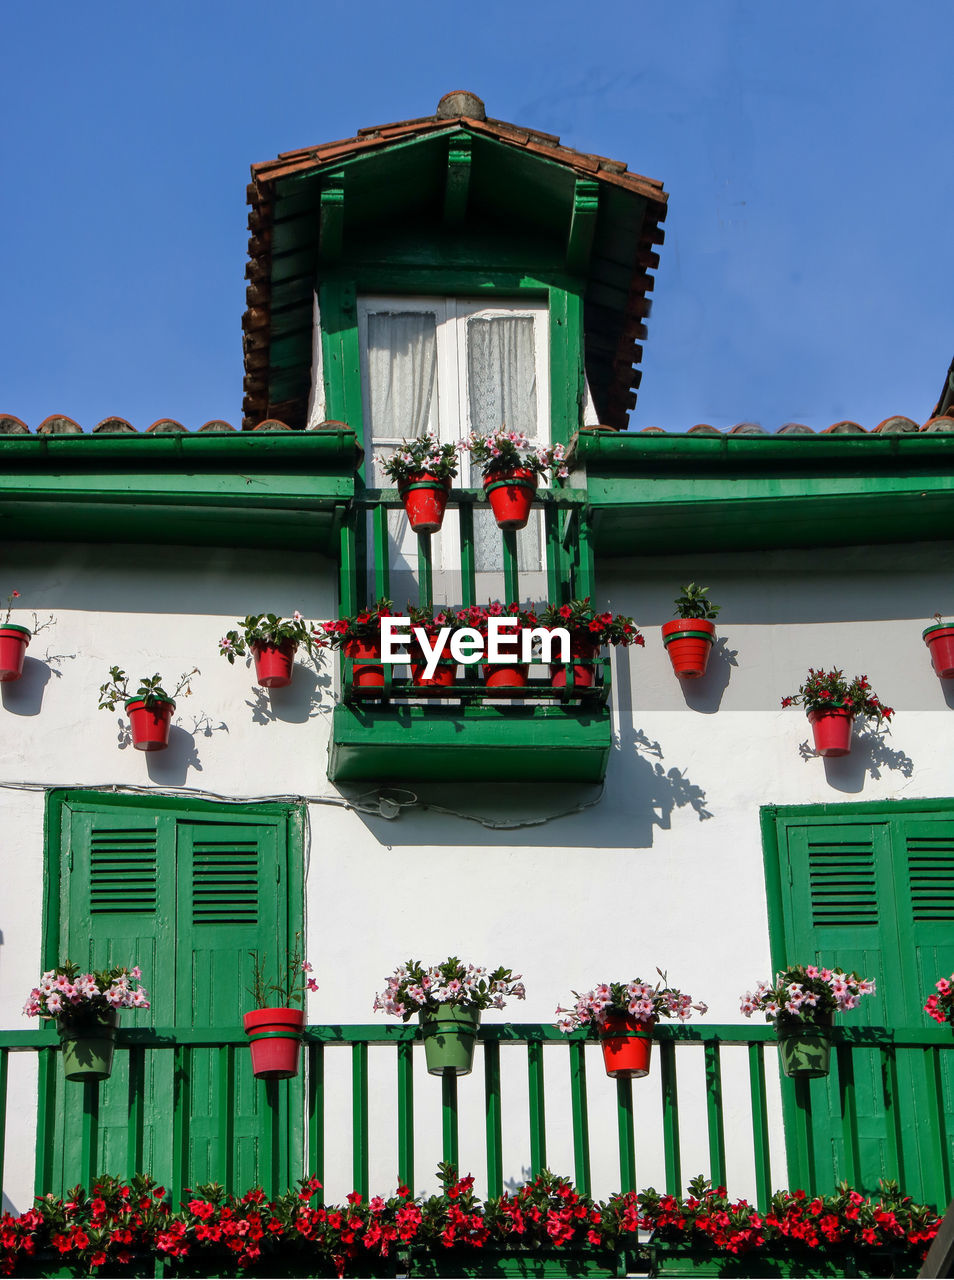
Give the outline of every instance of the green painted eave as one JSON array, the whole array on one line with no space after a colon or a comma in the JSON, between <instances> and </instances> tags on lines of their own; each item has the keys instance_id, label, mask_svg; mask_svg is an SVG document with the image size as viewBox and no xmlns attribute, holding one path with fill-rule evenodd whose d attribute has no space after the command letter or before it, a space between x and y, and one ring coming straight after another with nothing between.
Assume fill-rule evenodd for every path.
<instances>
[{"instance_id":1,"label":"green painted eave","mask_svg":"<svg viewBox=\"0 0 954 1280\"><path fill-rule=\"evenodd\" d=\"M146 542L165 544L316 549L334 553L340 516L353 495L357 451L354 434L344 429L310 433L216 434L0 436L0 527L6 539Z\"/></svg>"},{"instance_id":2,"label":"green painted eave","mask_svg":"<svg viewBox=\"0 0 954 1280\"><path fill-rule=\"evenodd\" d=\"M556 781L599 782L605 777L611 743L611 719L608 707L596 705L589 709L546 707L521 708L503 707L436 708L431 706L351 706L341 703L334 708L327 775L335 782L369 780L380 782L467 781L482 782L551 780Z\"/></svg>"},{"instance_id":3,"label":"green painted eave","mask_svg":"<svg viewBox=\"0 0 954 1280\"><path fill-rule=\"evenodd\" d=\"M578 473L584 472L596 553L606 555L847 545L950 538L954 529L954 434L789 436L662 436L580 432L573 453Z\"/></svg>"}]
</instances>

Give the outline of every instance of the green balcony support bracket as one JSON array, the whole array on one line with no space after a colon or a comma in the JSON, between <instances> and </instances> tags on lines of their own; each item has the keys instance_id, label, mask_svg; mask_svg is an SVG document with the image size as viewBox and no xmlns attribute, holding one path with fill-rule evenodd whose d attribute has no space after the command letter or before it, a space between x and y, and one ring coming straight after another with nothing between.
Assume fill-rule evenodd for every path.
<instances>
[{"instance_id":1,"label":"green balcony support bracket","mask_svg":"<svg viewBox=\"0 0 954 1280\"><path fill-rule=\"evenodd\" d=\"M566 265L568 270L577 274L585 274L588 268L594 239L599 203L599 186L597 182L581 178L576 178L566 249Z\"/></svg>"}]
</instances>

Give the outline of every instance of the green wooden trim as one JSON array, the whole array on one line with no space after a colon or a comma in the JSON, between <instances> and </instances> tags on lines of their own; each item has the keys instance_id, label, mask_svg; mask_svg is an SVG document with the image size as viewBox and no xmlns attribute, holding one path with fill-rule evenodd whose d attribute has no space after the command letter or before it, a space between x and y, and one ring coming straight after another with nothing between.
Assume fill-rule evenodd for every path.
<instances>
[{"instance_id":1,"label":"green wooden trim","mask_svg":"<svg viewBox=\"0 0 954 1280\"><path fill-rule=\"evenodd\" d=\"M486 1143L488 1196L494 1197L503 1194L502 1121L502 1110L499 1047L498 1043L486 1041L483 1048L485 1080Z\"/></svg>"},{"instance_id":2,"label":"green wooden trim","mask_svg":"<svg viewBox=\"0 0 954 1280\"><path fill-rule=\"evenodd\" d=\"M552 443L568 443L580 422L579 395L582 349L580 333L580 297L563 288L552 287L549 291L549 319L550 427Z\"/></svg>"},{"instance_id":3,"label":"green wooden trim","mask_svg":"<svg viewBox=\"0 0 954 1280\"><path fill-rule=\"evenodd\" d=\"M369 1194L369 1130L368 1047L366 1043L354 1043L352 1048L353 1168L354 1187L366 1200Z\"/></svg>"},{"instance_id":4,"label":"green wooden trim","mask_svg":"<svg viewBox=\"0 0 954 1280\"><path fill-rule=\"evenodd\" d=\"M472 166L472 135L465 131L458 131L448 138L447 169L443 210L445 223L451 226L457 226L463 222L467 212Z\"/></svg>"},{"instance_id":5,"label":"green wooden trim","mask_svg":"<svg viewBox=\"0 0 954 1280\"><path fill-rule=\"evenodd\" d=\"M771 961L773 973L785 967L784 902L780 860L779 827L779 808L775 806L765 806L760 809L760 823L767 904Z\"/></svg>"},{"instance_id":6,"label":"green wooden trim","mask_svg":"<svg viewBox=\"0 0 954 1280\"><path fill-rule=\"evenodd\" d=\"M591 1177L589 1147L589 1134L585 1066L585 1048L582 1042L576 1041L569 1045L570 1082L573 1131L575 1186L584 1194L591 1194Z\"/></svg>"},{"instance_id":7,"label":"green wooden trim","mask_svg":"<svg viewBox=\"0 0 954 1280\"><path fill-rule=\"evenodd\" d=\"M583 275L587 272L595 233L599 202L599 183L577 176L567 238L566 258L567 270Z\"/></svg>"},{"instance_id":8,"label":"green wooden trim","mask_svg":"<svg viewBox=\"0 0 954 1280\"><path fill-rule=\"evenodd\" d=\"M8 1063L9 1049L0 1048L0 1116L5 1122L7 1103ZM0 1123L0 1192L4 1184L3 1180L5 1155L5 1136L6 1127L5 1123Z\"/></svg>"},{"instance_id":9,"label":"green wooden trim","mask_svg":"<svg viewBox=\"0 0 954 1280\"><path fill-rule=\"evenodd\" d=\"M442 1073L442 1160L457 1169L459 1164L458 1088L458 1079L454 1068L445 1068Z\"/></svg>"},{"instance_id":10,"label":"green wooden trim","mask_svg":"<svg viewBox=\"0 0 954 1280\"><path fill-rule=\"evenodd\" d=\"M767 1212L771 1200L772 1189L767 1102L765 1082L764 1047L760 1042L748 1045L748 1058L752 1122L753 1148L758 1207L761 1212Z\"/></svg>"},{"instance_id":11,"label":"green wooden trim","mask_svg":"<svg viewBox=\"0 0 954 1280\"><path fill-rule=\"evenodd\" d=\"M538 1041L527 1045L528 1084L529 1088L529 1121L531 1164L531 1177L536 1178L547 1164L546 1148L545 1092L544 1085L544 1068L542 1046Z\"/></svg>"},{"instance_id":12,"label":"green wooden trim","mask_svg":"<svg viewBox=\"0 0 954 1280\"><path fill-rule=\"evenodd\" d=\"M725 1141L720 1049L718 1041L704 1045L705 1065L707 1122L711 1181L715 1185L725 1185L727 1181L725 1149Z\"/></svg>"},{"instance_id":13,"label":"green wooden trim","mask_svg":"<svg viewBox=\"0 0 954 1280\"><path fill-rule=\"evenodd\" d=\"M505 601L510 602L519 601L519 575L517 545L517 529L504 529L502 533L503 566Z\"/></svg>"},{"instance_id":14,"label":"green wooden trim","mask_svg":"<svg viewBox=\"0 0 954 1280\"><path fill-rule=\"evenodd\" d=\"M325 1180L325 1097L324 1042L313 1038L307 1045L308 1077L307 1105L308 1151L307 1170L315 1174L323 1185ZM324 1203L323 1187L318 1193L318 1203Z\"/></svg>"},{"instance_id":15,"label":"green wooden trim","mask_svg":"<svg viewBox=\"0 0 954 1280\"><path fill-rule=\"evenodd\" d=\"M343 171L326 175L320 197L319 230L318 246L320 259L324 262L337 262L341 257L344 235L345 193L345 181Z\"/></svg>"},{"instance_id":16,"label":"green wooden trim","mask_svg":"<svg viewBox=\"0 0 954 1280\"><path fill-rule=\"evenodd\" d=\"M400 1181L414 1192L414 1100L413 1077L413 1043L405 1040L397 1045L398 1101L398 1176Z\"/></svg>"},{"instance_id":17,"label":"green wooden trim","mask_svg":"<svg viewBox=\"0 0 954 1280\"><path fill-rule=\"evenodd\" d=\"M858 1140L858 1120L855 1096L854 1067L850 1048L843 1044L835 1047L834 1064L837 1074L837 1083L842 1129L842 1137L844 1160L842 1175L853 1187L859 1184L861 1164Z\"/></svg>"},{"instance_id":18,"label":"green wooden trim","mask_svg":"<svg viewBox=\"0 0 954 1280\"><path fill-rule=\"evenodd\" d=\"M357 322L356 288L354 280L328 275L320 283L318 292L321 321L321 334L327 417L331 420L344 422L351 428L357 440L363 440L364 429L361 386L360 351ZM363 459L357 471L362 480L366 479L365 464Z\"/></svg>"},{"instance_id":19,"label":"green wooden trim","mask_svg":"<svg viewBox=\"0 0 954 1280\"><path fill-rule=\"evenodd\" d=\"M620 1180L620 1190L624 1192L636 1191L636 1156L632 1080L628 1078L616 1078L617 1104L617 1122Z\"/></svg>"},{"instance_id":20,"label":"green wooden trim","mask_svg":"<svg viewBox=\"0 0 954 1280\"><path fill-rule=\"evenodd\" d=\"M659 1047L665 1172L667 1193L676 1196L682 1195L682 1185L676 1068L674 1046L671 1041L664 1041Z\"/></svg>"}]
</instances>

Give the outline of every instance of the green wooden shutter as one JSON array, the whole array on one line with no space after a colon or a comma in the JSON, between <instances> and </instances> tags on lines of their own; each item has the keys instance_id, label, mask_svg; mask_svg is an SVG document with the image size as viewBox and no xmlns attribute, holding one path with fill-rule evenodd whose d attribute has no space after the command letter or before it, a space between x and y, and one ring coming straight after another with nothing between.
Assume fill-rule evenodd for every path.
<instances>
[{"instance_id":1,"label":"green wooden shutter","mask_svg":"<svg viewBox=\"0 0 954 1280\"><path fill-rule=\"evenodd\" d=\"M72 793L62 809L63 833L51 831L51 869L59 864L59 936L48 938L48 965L66 956L89 968L139 964L152 1008L122 1013L123 1027L182 1028L239 1035L252 981L251 950L286 955L289 930L300 927L301 884L289 898L288 815L278 806L219 806L196 802L174 803ZM182 1177L190 1183L216 1179L243 1189L258 1182L289 1183L298 1172L289 1163L301 1140L290 1141L289 1086L265 1086L253 1080L245 1043L232 1048L184 1048L178 1073L172 1049L117 1052L112 1079L99 1086L98 1170L127 1176L142 1169L171 1185L177 1149L188 1150ZM55 1118L42 1191L62 1189L86 1179L82 1152L84 1087L63 1081L58 1062L43 1088L54 1090L53 1100L41 1096L41 1106Z\"/></svg>"}]
</instances>

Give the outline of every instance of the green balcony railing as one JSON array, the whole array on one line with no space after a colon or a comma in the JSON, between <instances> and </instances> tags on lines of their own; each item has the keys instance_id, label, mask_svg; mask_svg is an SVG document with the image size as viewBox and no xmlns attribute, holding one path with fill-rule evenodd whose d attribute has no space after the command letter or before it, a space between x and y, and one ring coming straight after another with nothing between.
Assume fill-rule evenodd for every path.
<instances>
[{"instance_id":1,"label":"green balcony railing","mask_svg":"<svg viewBox=\"0 0 954 1280\"><path fill-rule=\"evenodd\" d=\"M913 1198L944 1206L951 1198L954 1164L948 1081L954 1066L954 1039L942 1029L835 1028L831 1079L782 1083L788 1182L811 1193L830 1191L841 1178L863 1188L881 1176L897 1179ZM774 1032L768 1026L657 1026L651 1076L635 1082L606 1080L599 1061L600 1086L615 1093L615 1133L601 1132L600 1145L612 1144L622 1191L644 1186L651 1180L637 1155L637 1136L661 1150L664 1187L673 1194L684 1192L686 1179L702 1170L721 1184L741 1159L754 1169L757 1204L766 1208L782 1153L771 1149L779 1128L771 1121L767 1073L777 1071ZM415 1160L415 1074L424 1070L418 1030L412 1025L307 1027L302 1081L259 1083L264 1103L259 1112L260 1177L269 1195L282 1192L282 1169L290 1168L292 1179L309 1170L325 1181L327 1125L351 1101L352 1186L366 1196L386 1188L371 1185L370 1154L391 1148L398 1177L411 1188L421 1185ZM509 1072L525 1076L530 1174L548 1165L548 1135L572 1133L572 1176L580 1190L592 1191L590 1106L595 1080L587 1086L587 1061L592 1073L598 1061L581 1032L565 1037L551 1025L493 1024L481 1027L474 1075L461 1083L451 1073L433 1082L433 1108L438 1108L443 1159L478 1174L484 1157L488 1195L500 1195L515 1171L504 1166L505 1082ZM119 1029L117 1057L128 1054L127 1167L100 1169L99 1112L100 1085L66 1085L83 1095L78 1174L88 1184L100 1171L128 1176L141 1167L146 1104L144 1089L148 1056L170 1054L176 1082L172 1116L152 1117L172 1129L172 1169L161 1172L176 1197L190 1184L188 1103L194 1054L211 1051L216 1059L218 1133L210 1176L231 1186L235 1168L234 1106L237 1071L247 1072L245 1035L177 1028ZM37 1031L0 1033L0 1179L11 1107L22 1109L23 1099L7 1097L11 1055L38 1054L41 1074L58 1072L58 1043L52 1026ZM388 1132L371 1132L372 1088L368 1052L391 1046L397 1114L388 1113ZM483 1094L483 1152L461 1151L458 1091L477 1087ZM745 1062L747 1115L740 1123L736 1110L728 1137L724 1102L723 1051L732 1049L734 1071ZM37 1190L49 1190L56 1152L49 1149L54 1125L41 1092L37 1139ZM933 1082L935 1105L906 1115L905 1079L913 1072ZM329 1084L328 1060L339 1053L350 1057L350 1098L342 1097ZM696 1156L703 1124L709 1166L685 1168L686 1126L691 1122ZM695 1104L688 1120L680 1110L680 1089L701 1083L704 1076L704 1116ZM649 1134L635 1119L652 1093L659 1099L660 1132ZM873 1075L880 1081L876 1111L864 1105L857 1082ZM560 1072L568 1086L568 1110L556 1112L552 1085ZM290 1132L304 1138L287 1164L282 1154ZM865 1167L865 1151L878 1149L877 1168Z\"/></svg>"}]
</instances>

